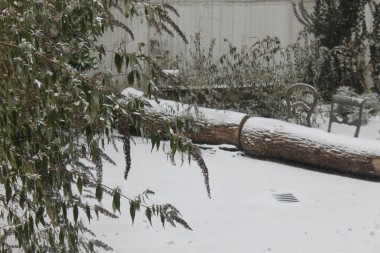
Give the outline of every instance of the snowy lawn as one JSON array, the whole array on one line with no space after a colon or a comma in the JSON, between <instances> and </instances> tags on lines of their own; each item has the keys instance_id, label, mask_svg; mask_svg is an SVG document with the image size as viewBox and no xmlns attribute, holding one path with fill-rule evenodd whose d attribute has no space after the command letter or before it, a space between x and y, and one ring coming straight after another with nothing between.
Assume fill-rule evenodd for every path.
<instances>
[{"instance_id":1,"label":"snowy lawn","mask_svg":"<svg viewBox=\"0 0 380 253\"><path fill-rule=\"evenodd\" d=\"M110 244L116 253L131 252L155 252L240 253L263 252L295 253L299 252L316 253L342 252L349 253L365 252L370 253L380 252L380 183L361 180L313 171L272 162L259 160L243 156L241 152L222 151L219 146L204 146L203 155L210 172L210 182L212 198L208 199L200 168L194 162L181 164L180 158L177 166L173 166L162 152L151 152L151 144L143 143L140 138L135 138L136 144L132 146L132 168L127 182L123 180L124 156L109 147L109 152L118 164L117 168L109 164L104 170L104 182L109 185L118 185L127 196L134 196L149 188L157 193L150 200L158 204L171 203L179 209L194 231L188 231L181 227L173 228L167 225L164 229L158 219L154 218L152 227L142 213L137 216L133 227L129 214L129 205L122 201L122 217L116 220L101 217L99 221L92 221L91 226L100 239ZM379 138L380 118L374 118L368 125L361 127L360 138L375 139ZM352 137L355 131L354 127L333 124L331 132ZM299 202L280 202L275 198L275 194L292 194ZM320 128L327 130L327 122ZM103 204L110 207L109 202Z\"/></svg>"}]
</instances>

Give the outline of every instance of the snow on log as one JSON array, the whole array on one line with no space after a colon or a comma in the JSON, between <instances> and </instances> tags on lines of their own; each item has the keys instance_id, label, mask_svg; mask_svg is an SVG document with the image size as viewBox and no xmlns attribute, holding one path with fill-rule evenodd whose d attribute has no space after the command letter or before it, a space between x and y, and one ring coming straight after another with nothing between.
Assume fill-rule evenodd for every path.
<instances>
[{"instance_id":1,"label":"snow on log","mask_svg":"<svg viewBox=\"0 0 380 253\"><path fill-rule=\"evenodd\" d=\"M376 141L360 139L332 134L319 129L310 128L277 120L256 117L252 117L247 121L242 129L241 138L242 149L248 154L264 158L272 158L302 163L326 169L330 169L347 172L360 175L369 175L380 176L380 145Z\"/></svg>"},{"instance_id":2,"label":"snow on log","mask_svg":"<svg viewBox=\"0 0 380 253\"><path fill-rule=\"evenodd\" d=\"M248 154L256 157L297 162L324 169L346 172L359 175L380 176L380 147L379 142L337 135L318 129L310 128L278 120L256 117L249 117L245 114L235 112L202 108L197 109L188 105L160 99L159 103L153 100L147 100L151 106L146 107L147 112L144 117L147 123L152 125L158 130L163 130L165 119L177 116L184 116L193 118L193 126L198 130L190 132L186 135L195 142L213 144L232 144ZM142 93L130 88L122 92L127 97L143 97Z\"/></svg>"},{"instance_id":3,"label":"snow on log","mask_svg":"<svg viewBox=\"0 0 380 253\"><path fill-rule=\"evenodd\" d=\"M163 121L166 119L171 119L175 116L180 117L182 116L193 119L194 123L194 131L186 133L187 137L191 139L195 142L211 144L230 144L238 147L240 142L239 134L241 127L241 123L249 117L245 114L236 112L203 108L197 108L189 105L166 100L159 100L158 104L156 100L147 100L150 106L145 107L146 113L144 119L150 125L157 130L163 130ZM143 97L143 93L132 88L127 88L121 93L127 97Z\"/></svg>"}]
</instances>

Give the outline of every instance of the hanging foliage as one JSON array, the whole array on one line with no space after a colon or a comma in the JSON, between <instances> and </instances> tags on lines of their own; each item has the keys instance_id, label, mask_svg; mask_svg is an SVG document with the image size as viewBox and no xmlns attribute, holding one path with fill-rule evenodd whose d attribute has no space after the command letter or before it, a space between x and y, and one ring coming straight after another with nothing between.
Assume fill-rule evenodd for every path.
<instances>
[{"instance_id":1,"label":"hanging foliage","mask_svg":"<svg viewBox=\"0 0 380 253\"><path fill-rule=\"evenodd\" d=\"M127 25L113 18L112 9L122 11L126 18L145 17L153 27L172 34L177 33L186 39L170 17L170 13L176 14L175 10L169 5L141 0L130 0L120 1L104 0L22 1L0 0L0 119L0 219L2 224L0 228L0 252L12 252L17 249L26 252L92 252L98 249L109 250L109 246L95 239L80 217L87 217L88 221L101 214L116 218L115 212L121 210L123 198L130 206L131 216L142 207L149 220L155 215L164 221L177 222L189 227L179 216L179 212L169 206L148 206L144 204L145 197L154 192L148 191L135 198L128 198L116 187L103 185L103 160L113 162L104 152L105 144L114 143L121 134L124 145L124 155L127 161L127 169L121 172L126 178L130 167L130 129L135 129L146 137L159 136L151 127L144 125L141 101L135 100L120 103L112 87L112 77L107 70L103 72L97 69L106 53L112 53L119 71L125 71L130 79L136 78L136 84L152 91L156 73L154 61L145 55L127 51L109 52L97 40L108 29L121 26L133 39L133 33ZM99 205L105 194L112 195L112 213ZM184 152L191 149L174 148L172 152ZM142 64L148 69L149 76L143 71ZM193 145L186 139L185 147ZM168 135L180 135L180 131ZM157 139L155 145L159 146Z\"/></svg>"}]
</instances>

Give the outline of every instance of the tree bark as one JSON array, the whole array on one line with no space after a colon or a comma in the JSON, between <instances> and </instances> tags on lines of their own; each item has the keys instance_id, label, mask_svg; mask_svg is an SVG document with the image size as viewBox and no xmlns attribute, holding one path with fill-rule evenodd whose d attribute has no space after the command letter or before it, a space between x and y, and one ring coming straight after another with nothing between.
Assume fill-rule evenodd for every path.
<instances>
[{"instance_id":1,"label":"tree bark","mask_svg":"<svg viewBox=\"0 0 380 253\"><path fill-rule=\"evenodd\" d=\"M254 117L251 117L246 123L242 129L241 138L242 149L248 154L263 158L273 158L279 160L291 161L310 165L324 169L328 169L360 175L375 176L380 176L380 145L376 141L360 139L332 134L319 129L314 129L277 120Z\"/></svg>"},{"instance_id":2,"label":"tree bark","mask_svg":"<svg viewBox=\"0 0 380 253\"><path fill-rule=\"evenodd\" d=\"M145 122L146 123L156 130L164 130L164 122L167 118L170 122L175 116L191 118L190 119L192 126L189 131L184 134L194 142L212 144L230 144L238 147L240 142L240 137L241 123L249 117L246 115L241 113L210 109L206 108L198 108L196 113L194 110L187 110L190 108L183 108L177 111L177 113L168 113L167 109L161 110L167 104L154 108L148 108L144 118Z\"/></svg>"}]
</instances>

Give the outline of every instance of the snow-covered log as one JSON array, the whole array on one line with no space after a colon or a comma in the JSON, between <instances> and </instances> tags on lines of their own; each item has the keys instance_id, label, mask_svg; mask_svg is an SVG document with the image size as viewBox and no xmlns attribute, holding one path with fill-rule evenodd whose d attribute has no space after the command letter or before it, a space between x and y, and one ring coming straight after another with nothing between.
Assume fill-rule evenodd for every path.
<instances>
[{"instance_id":1,"label":"snow-covered log","mask_svg":"<svg viewBox=\"0 0 380 253\"><path fill-rule=\"evenodd\" d=\"M355 174L380 176L380 146L378 142L370 140L359 139L328 133L319 129L310 128L277 120L255 117L251 117L244 125L242 129L241 138L242 149L247 153L258 157L267 158L271 158L296 162L310 165L325 169L331 169Z\"/></svg>"},{"instance_id":2,"label":"snow-covered log","mask_svg":"<svg viewBox=\"0 0 380 253\"><path fill-rule=\"evenodd\" d=\"M239 134L241 129L242 123L249 117L245 114L236 112L197 107L192 106L167 100L154 101L156 100L147 100L150 106L147 105L144 119L151 127L157 130L164 130L164 120L174 118L174 116L181 117L185 117L193 121L193 130L186 133L187 136L195 142L214 144L229 144L239 146L240 140ZM130 98L137 97L143 97L143 93L132 88L128 88L123 91L123 95Z\"/></svg>"},{"instance_id":3,"label":"snow-covered log","mask_svg":"<svg viewBox=\"0 0 380 253\"><path fill-rule=\"evenodd\" d=\"M361 175L375 176L380 177L380 145L376 141L353 138L329 133L319 129L310 128L278 120L256 117L249 117L244 114L235 112L202 108L198 108L198 114L192 106L163 100L159 102L148 100L151 106L147 107L146 121L158 129L163 129L165 119L180 116L192 117L194 126L198 130L186 133L193 141L202 143L217 144L233 144L248 154L261 158L272 158L278 160L291 161L309 165L323 169L327 169ZM123 94L130 97L143 95L131 89L127 89Z\"/></svg>"}]
</instances>

